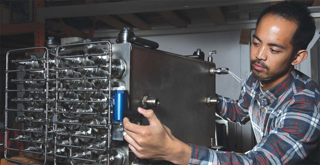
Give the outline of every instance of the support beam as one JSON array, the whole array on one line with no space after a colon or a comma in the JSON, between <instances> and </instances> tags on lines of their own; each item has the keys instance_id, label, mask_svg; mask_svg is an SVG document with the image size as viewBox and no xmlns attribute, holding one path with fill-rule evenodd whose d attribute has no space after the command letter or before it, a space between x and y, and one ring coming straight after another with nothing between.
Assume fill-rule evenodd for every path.
<instances>
[{"instance_id":1,"label":"support beam","mask_svg":"<svg viewBox=\"0 0 320 165\"><path fill-rule=\"evenodd\" d=\"M46 33L50 35L57 36L61 38L67 37L66 36L66 34L62 32L56 32L52 30L47 30Z\"/></svg>"},{"instance_id":2,"label":"support beam","mask_svg":"<svg viewBox=\"0 0 320 165\"><path fill-rule=\"evenodd\" d=\"M61 31L65 33L69 36L81 37L82 38L87 38L88 36L87 34L80 30L65 24L63 23L65 22L53 22L53 28L51 30L57 31ZM67 28L67 32L66 30Z\"/></svg>"},{"instance_id":3,"label":"support beam","mask_svg":"<svg viewBox=\"0 0 320 165\"><path fill-rule=\"evenodd\" d=\"M121 15L117 15L121 18L130 23L139 29L144 30L151 30L152 28L152 27L142 20L137 16L133 14L119 14Z\"/></svg>"},{"instance_id":4,"label":"support beam","mask_svg":"<svg viewBox=\"0 0 320 165\"><path fill-rule=\"evenodd\" d=\"M226 23L226 21L224 17L220 7L207 7L206 10L208 13L210 17L216 26L217 25L225 25Z\"/></svg>"},{"instance_id":5,"label":"support beam","mask_svg":"<svg viewBox=\"0 0 320 165\"><path fill-rule=\"evenodd\" d=\"M103 22L107 24L120 30L121 30L125 27L129 27L129 25L127 25L111 16L107 15L103 16L99 16L94 18L95 19Z\"/></svg>"},{"instance_id":6,"label":"support beam","mask_svg":"<svg viewBox=\"0 0 320 165\"><path fill-rule=\"evenodd\" d=\"M279 3L283 1L276 1L274 2L270 2L271 7L273 5L275 5Z\"/></svg>"},{"instance_id":7,"label":"support beam","mask_svg":"<svg viewBox=\"0 0 320 165\"><path fill-rule=\"evenodd\" d=\"M89 32L88 36L90 36L87 38L91 39L94 38L94 32L96 28L96 21L91 19L89 23L90 27L89 28Z\"/></svg>"},{"instance_id":8,"label":"support beam","mask_svg":"<svg viewBox=\"0 0 320 165\"><path fill-rule=\"evenodd\" d=\"M188 25L188 23L177 15L174 11L160 11L159 13L167 20L171 23L169 24L171 24L178 28L186 28Z\"/></svg>"},{"instance_id":9,"label":"support beam","mask_svg":"<svg viewBox=\"0 0 320 165\"><path fill-rule=\"evenodd\" d=\"M240 42L238 43L242 44L247 45L250 43L251 34L251 30L253 29L242 29L241 32L240 38Z\"/></svg>"},{"instance_id":10,"label":"support beam","mask_svg":"<svg viewBox=\"0 0 320 165\"><path fill-rule=\"evenodd\" d=\"M1 46L7 43L12 43L16 44L15 43L23 45L29 45L29 47L33 46L34 44L32 33L28 33L30 34L15 35L3 36L0 38L1 45L0 43Z\"/></svg>"},{"instance_id":11,"label":"support beam","mask_svg":"<svg viewBox=\"0 0 320 165\"><path fill-rule=\"evenodd\" d=\"M228 25L212 26L205 25L202 27L198 27L178 28L169 28L167 27L162 29L142 30L136 30L134 31L135 35L140 37L153 36L170 35L189 34L202 33L206 33L226 31L231 31L245 29L255 29L256 26L254 21L249 23L241 23L236 25L232 24ZM98 38L107 38L105 39L113 38L117 38L119 31L115 30L107 30L109 31L105 31L95 32L95 37Z\"/></svg>"},{"instance_id":12,"label":"support beam","mask_svg":"<svg viewBox=\"0 0 320 165\"><path fill-rule=\"evenodd\" d=\"M87 4L96 3L102 3L107 1L105 0L85 0L86 5Z\"/></svg>"},{"instance_id":13,"label":"support beam","mask_svg":"<svg viewBox=\"0 0 320 165\"><path fill-rule=\"evenodd\" d=\"M50 18L59 18L82 17L102 15L111 15L132 13L153 12L159 11L178 10L188 9L209 7L218 6L227 6L232 5L249 4L262 3L278 1L280 0L221 0L201 1L197 0L179 1L175 1L166 1L165 3L162 1L129 1L121 2L103 3L99 3L80 5L73 5L54 7L44 7L39 9L38 18L39 21L43 21Z\"/></svg>"},{"instance_id":14,"label":"support beam","mask_svg":"<svg viewBox=\"0 0 320 165\"><path fill-rule=\"evenodd\" d=\"M314 21L320 21L318 20L320 17L320 5L318 6L314 6L308 7L309 11L311 12L311 16L316 20Z\"/></svg>"},{"instance_id":15,"label":"support beam","mask_svg":"<svg viewBox=\"0 0 320 165\"><path fill-rule=\"evenodd\" d=\"M35 32L35 23L22 23L20 24L1 25L0 28L0 33L1 31L0 35L2 36L9 35L22 34L27 33L31 33Z\"/></svg>"},{"instance_id":16,"label":"support beam","mask_svg":"<svg viewBox=\"0 0 320 165\"><path fill-rule=\"evenodd\" d=\"M0 22L1 26L3 24L9 24L10 16L10 12L9 7L8 7L5 5L0 5Z\"/></svg>"},{"instance_id":17,"label":"support beam","mask_svg":"<svg viewBox=\"0 0 320 165\"><path fill-rule=\"evenodd\" d=\"M45 38L45 24L46 23L37 21L39 8L44 7L44 1L40 0L35 0L34 3L34 19L35 23L34 40L34 46L37 47L42 47L44 46ZM36 50L39 51L41 50Z\"/></svg>"},{"instance_id":18,"label":"support beam","mask_svg":"<svg viewBox=\"0 0 320 165\"><path fill-rule=\"evenodd\" d=\"M18 43L14 43L10 42L11 43L7 42L2 42L1 40L0 45L1 43L1 49L14 49L23 48L32 47L34 46L33 43L31 44Z\"/></svg>"},{"instance_id":19,"label":"support beam","mask_svg":"<svg viewBox=\"0 0 320 165\"><path fill-rule=\"evenodd\" d=\"M65 2L67 0L44 0L47 2Z\"/></svg>"},{"instance_id":20,"label":"support beam","mask_svg":"<svg viewBox=\"0 0 320 165\"><path fill-rule=\"evenodd\" d=\"M67 34L67 37L72 37L72 33L71 35L69 28L61 18L60 20L60 24L62 25L64 33Z\"/></svg>"},{"instance_id":21,"label":"support beam","mask_svg":"<svg viewBox=\"0 0 320 165\"><path fill-rule=\"evenodd\" d=\"M94 3L94 0L85 0L85 3L88 4Z\"/></svg>"}]
</instances>

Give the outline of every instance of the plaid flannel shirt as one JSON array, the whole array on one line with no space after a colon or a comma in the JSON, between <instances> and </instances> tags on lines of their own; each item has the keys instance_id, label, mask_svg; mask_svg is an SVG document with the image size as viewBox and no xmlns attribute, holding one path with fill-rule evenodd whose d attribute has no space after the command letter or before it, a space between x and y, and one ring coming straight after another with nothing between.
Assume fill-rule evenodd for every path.
<instances>
[{"instance_id":1,"label":"plaid flannel shirt","mask_svg":"<svg viewBox=\"0 0 320 165\"><path fill-rule=\"evenodd\" d=\"M271 164L275 165L282 164L292 164L301 163L308 155L308 159L315 159L319 162L319 156L318 142L320 131L320 99L319 88L314 81L297 70L293 70L287 78L270 90L263 92L260 86L259 81L252 76L252 73L242 87L239 100L235 101L231 99L219 96L220 102L217 109L217 114L226 119L243 124L246 118L250 117L254 133L258 144L244 156L237 155L233 152L216 151L203 147L191 144L192 150L191 158L188 164Z\"/></svg>"}]
</instances>

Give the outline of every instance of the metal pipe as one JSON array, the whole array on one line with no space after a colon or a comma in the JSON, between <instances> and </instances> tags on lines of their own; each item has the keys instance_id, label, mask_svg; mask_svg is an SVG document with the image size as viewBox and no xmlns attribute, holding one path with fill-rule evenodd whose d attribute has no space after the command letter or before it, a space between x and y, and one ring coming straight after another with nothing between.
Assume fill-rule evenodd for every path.
<instances>
[{"instance_id":1,"label":"metal pipe","mask_svg":"<svg viewBox=\"0 0 320 165\"><path fill-rule=\"evenodd\" d=\"M30 59L16 60L11 60L12 63L23 62L37 61L44 61L47 59L43 58L40 58L36 59Z\"/></svg>"},{"instance_id":2,"label":"metal pipe","mask_svg":"<svg viewBox=\"0 0 320 165\"><path fill-rule=\"evenodd\" d=\"M83 126L87 126L100 127L105 127L105 125L101 125L91 124L75 123L67 122L56 122L59 124L75 125Z\"/></svg>"},{"instance_id":3,"label":"metal pipe","mask_svg":"<svg viewBox=\"0 0 320 165\"><path fill-rule=\"evenodd\" d=\"M47 158L47 150L48 134L48 121L49 123L48 119L49 99L49 81L48 83L49 75L49 51L46 47L46 65L44 69L46 69L45 80L46 78L46 109L45 113L46 111L45 118L45 137L43 146L45 150L44 159L44 164L46 164Z\"/></svg>"},{"instance_id":4,"label":"metal pipe","mask_svg":"<svg viewBox=\"0 0 320 165\"><path fill-rule=\"evenodd\" d=\"M59 74L58 70L55 70L56 77L55 82L55 86L56 84L55 89L56 89L55 96L55 110L53 118L54 119L53 122L53 133L56 134L57 126L57 118L58 104L58 100L59 96L58 95L59 93L57 92L58 86L58 82ZM57 152L57 146L56 148L57 142L57 136L54 136L54 150L53 155L54 165L58 164L57 163L56 157L57 155L56 150ZM58 57L59 46L56 50L55 59L54 57L56 68L58 68L59 67L58 62L59 62Z\"/></svg>"},{"instance_id":5,"label":"metal pipe","mask_svg":"<svg viewBox=\"0 0 320 165\"><path fill-rule=\"evenodd\" d=\"M6 109L6 111L10 111L19 112L33 112L42 113L45 111L43 110L33 110L19 109Z\"/></svg>"},{"instance_id":6,"label":"metal pipe","mask_svg":"<svg viewBox=\"0 0 320 165\"><path fill-rule=\"evenodd\" d=\"M6 55L6 76L5 95L5 139L4 152L4 156L7 160L18 163L31 164L33 163L27 163L14 160L8 158L7 155L7 151L8 149L13 150L15 150L23 152L28 152L32 153L32 151L28 151L24 150L9 148L7 147L8 143L7 138L8 131L17 131L24 132L39 133L43 134L43 130L42 132L38 131L34 131L18 129L14 129L8 128L8 91L9 93L8 84L8 73L18 72L23 71L41 71L46 69L47 68L39 69L29 69L13 70L9 70L8 65L9 67L9 56L11 52L15 52L29 50L44 49L47 51L44 54L42 59L46 59L46 57L48 57L49 52L47 48L45 47L33 47L29 48L25 48L19 49L9 50ZM46 164L46 160L47 150L45 146L45 151L44 155L45 155L43 164ZM21 100L12 99L12 101L19 101ZM47 139L47 136L45 135L45 143ZM44 80L46 80L46 75L44 75ZM47 109L46 111L46 120L47 118ZM46 92L48 92L48 88L46 88ZM47 134L47 130L46 128L45 134L46 134ZM41 100L37 100L35 101L39 101ZM39 154L43 154L42 152Z\"/></svg>"},{"instance_id":7,"label":"metal pipe","mask_svg":"<svg viewBox=\"0 0 320 165\"><path fill-rule=\"evenodd\" d=\"M56 91L61 92L97 92L108 91L108 89L85 89L87 90L81 89L59 89Z\"/></svg>"},{"instance_id":8,"label":"metal pipe","mask_svg":"<svg viewBox=\"0 0 320 165\"><path fill-rule=\"evenodd\" d=\"M70 157L70 159L75 160L87 161L92 162L96 162L96 160L87 159L81 158Z\"/></svg>"},{"instance_id":9,"label":"metal pipe","mask_svg":"<svg viewBox=\"0 0 320 165\"><path fill-rule=\"evenodd\" d=\"M43 142L41 142L34 140L27 140L19 139L15 139L11 138L10 141L15 141L28 142L36 143L43 144Z\"/></svg>"},{"instance_id":10,"label":"metal pipe","mask_svg":"<svg viewBox=\"0 0 320 165\"><path fill-rule=\"evenodd\" d=\"M57 111L57 113L66 114L80 114L93 115L98 115L101 113L97 113L93 112L91 113L83 112L65 112Z\"/></svg>"},{"instance_id":11,"label":"metal pipe","mask_svg":"<svg viewBox=\"0 0 320 165\"><path fill-rule=\"evenodd\" d=\"M45 102L45 100L32 100L24 98L23 99L25 100L19 99L11 99L11 101L18 102Z\"/></svg>"},{"instance_id":12,"label":"metal pipe","mask_svg":"<svg viewBox=\"0 0 320 165\"><path fill-rule=\"evenodd\" d=\"M40 90L34 89L30 89L32 90L27 89L29 90L21 89L19 90L7 90L7 92L42 92L46 90L42 90L38 89Z\"/></svg>"},{"instance_id":13,"label":"metal pipe","mask_svg":"<svg viewBox=\"0 0 320 165\"><path fill-rule=\"evenodd\" d=\"M57 154L57 146L59 146L57 138L58 135L69 136L69 146L64 147L71 147L71 137L96 139L101 140L101 138L108 138L108 142L106 147L108 151L108 164L110 164L111 133L112 126L111 121L111 104L108 105L108 116L108 121L105 125L93 124L59 122L58 114L74 114L97 115L104 115L100 112L91 113L81 112L61 112L58 108L60 102L79 103L112 103L112 99L111 95L112 89L111 83L112 59L112 44L108 41L104 41L102 42L94 42L75 44L61 45L56 49L55 62L55 69L49 69L49 61L51 64L49 57L49 50L44 47L39 47L39 49L45 49L44 57L36 60L32 59L20 60L12 60L11 62L37 61L38 60L45 61L45 65L40 69L23 69L9 70L9 52L7 52L6 63L6 89L5 118L6 138L8 134L8 131L12 130L22 132L27 132L41 134L42 138L38 140L20 139L11 139L11 140L37 143L42 144L43 152L24 151L30 153L43 154L44 158L44 164L46 164L48 152L47 146L48 140L48 134L54 134L54 152L50 152L54 159L54 164L58 163L56 158L62 156ZM109 69L108 77L92 77L70 78L61 78L58 71L63 69L59 68L58 61L61 56L59 56L60 47L67 46L65 47L91 44L95 44L97 43L103 43L107 44L109 51L104 51L107 53L99 54L85 54L85 56L108 56L109 60L109 66L106 65ZM8 111L21 112L28 112L45 113L45 120L44 124L40 130L34 129L30 127L26 127L29 129L15 129L7 128L8 122ZM37 81L43 81L40 83L45 83L45 90L35 89L8 89L8 73L21 72L32 71L41 71L43 78L31 79L14 79L10 81L14 82ZM45 92L45 98L38 99L28 98L20 98L10 99L12 101L30 104L37 102L45 103L45 109L35 110L8 108L8 92ZM108 136L93 136L73 135L69 133L58 133L58 124L78 125L94 127L101 127L108 130ZM107 89L59 89L63 80L91 80L94 79L108 79L109 84ZM97 92L108 91L109 95L105 101L73 100L63 100L59 99L60 95L60 92ZM67 68L75 69L88 68L103 68L106 66L100 65L96 65L92 66L68 67ZM62 157L72 159L93 162L98 162L95 160L77 158L73 158L72 148L70 150L69 157ZM93 148L89 147L85 147L85 149L100 151L106 151L106 149ZM55 101L55 105L54 110L50 111L49 109L53 100ZM49 98L50 96L49 92L55 92L55 100ZM49 89L51 81L55 81L55 88ZM53 126L52 131L48 131L49 124L52 120ZM50 79L49 76L53 71L55 71L55 78ZM8 145L7 139L5 139L5 152L7 155L7 150L6 146ZM52 118L49 118L49 112L54 114ZM19 49L19 51L25 50L27 49ZM105 116L103 116L105 121L106 120ZM28 49L34 49L33 47ZM34 122L35 120L29 122ZM44 138L43 142L41 140Z\"/></svg>"},{"instance_id":14,"label":"metal pipe","mask_svg":"<svg viewBox=\"0 0 320 165\"><path fill-rule=\"evenodd\" d=\"M99 53L97 54L86 54L74 55L60 56L59 59L68 58L82 57L95 56L103 56L106 54L104 53Z\"/></svg>"},{"instance_id":15,"label":"metal pipe","mask_svg":"<svg viewBox=\"0 0 320 165\"><path fill-rule=\"evenodd\" d=\"M9 128L6 130L13 131L25 132L30 133L36 133L43 134L43 131L34 131L30 130L16 129L11 129Z\"/></svg>"},{"instance_id":16,"label":"metal pipe","mask_svg":"<svg viewBox=\"0 0 320 165\"><path fill-rule=\"evenodd\" d=\"M45 81L45 79L13 79L10 81L14 82L18 82L31 81Z\"/></svg>"},{"instance_id":17,"label":"metal pipe","mask_svg":"<svg viewBox=\"0 0 320 165\"><path fill-rule=\"evenodd\" d=\"M6 148L8 144L7 139L8 136L7 135L8 118L8 110L7 112L8 106L8 91L7 93L8 87L8 57L10 52L9 50L6 54L6 75L5 90L5 130L4 134L5 132L4 139L4 156L7 160L7 150Z\"/></svg>"},{"instance_id":18,"label":"metal pipe","mask_svg":"<svg viewBox=\"0 0 320 165\"><path fill-rule=\"evenodd\" d=\"M108 142L107 147L108 151L107 155L108 159L107 164L109 165L110 163L110 153L111 137L111 131L112 127L111 122L111 107L112 103L111 88L111 83L112 67L112 56L113 54L112 49L112 45L110 42L110 47L109 64L109 81L108 86L109 84L109 90L108 94L109 94L108 98L109 102L108 107L108 135L107 139L108 137Z\"/></svg>"},{"instance_id":19,"label":"metal pipe","mask_svg":"<svg viewBox=\"0 0 320 165\"><path fill-rule=\"evenodd\" d=\"M99 79L105 79L108 77L80 77L78 78L58 78L58 80L84 80Z\"/></svg>"},{"instance_id":20,"label":"metal pipe","mask_svg":"<svg viewBox=\"0 0 320 165\"><path fill-rule=\"evenodd\" d=\"M76 69L91 68L104 68L104 66L102 65L93 65L91 66L84 66L70 67L65 67L61 68L63 67L57 68L56 67L57 70L72 69Z\"/></svg>"},{"instance_id":21,"label":"metal pipe","mask_svg":"<svg viewBox=\"0 0 320 165\"><path fill-rule=\"evenodd\" d=\"M19 72L32 71L43 71L46 69L20 69L18 70L9 70L6 72Z\"/></svg>"},{"instance_id":22,"label":"metal pipe","mask_svg":"<svg viewBox=\"0 0 320 165\"><path fill-rule=\"evenodd\" d=\"M70 145L58 144L58 146L67 147L77 148L87 150L103 151L107 150L105 149L94 148L81 146Z\"/></svg>"},{"instance_id":23,"label":"metal pipe","mask_svg":"<svg viewBox=\"0 0 320 165\"><path fill-rule=\"evenodd\" d=\"M80 103L104 103L107 101L94 101L80 100L60 100L59 98L58 102L65 102Z\"/></svg>"}]
</instances>

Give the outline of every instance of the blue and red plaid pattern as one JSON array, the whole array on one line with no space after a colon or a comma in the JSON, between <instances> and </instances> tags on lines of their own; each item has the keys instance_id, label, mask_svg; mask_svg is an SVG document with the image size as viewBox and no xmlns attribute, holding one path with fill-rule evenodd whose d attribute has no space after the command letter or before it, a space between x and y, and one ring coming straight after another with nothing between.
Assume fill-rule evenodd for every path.
<instances>
[{"instance_id":1,"label":"blue and red plaid pattern","mask_svg":"<svg viewBox=\"0 0 320 165\"><path fill-rule=\"evenodd\" d=\"M192 145L192 154L189 164L273 164L295 164L303 162L307 155L314 155L313 160L319 161L319 149L316 149L319 140L320 132L320 99L319 88L314 81L297 70L293 70L287 78L270 90L263 92L260 86L259 81L252 76L252 73L242 87L239 100L235 101L225 97L219 96L220 101L216 113L225 119L242 124L250 118L254 133L258 144L251 150L247 152L245 156L238 155L233 152L216 151L203 147Z\"/></svg>"}]
</instances>

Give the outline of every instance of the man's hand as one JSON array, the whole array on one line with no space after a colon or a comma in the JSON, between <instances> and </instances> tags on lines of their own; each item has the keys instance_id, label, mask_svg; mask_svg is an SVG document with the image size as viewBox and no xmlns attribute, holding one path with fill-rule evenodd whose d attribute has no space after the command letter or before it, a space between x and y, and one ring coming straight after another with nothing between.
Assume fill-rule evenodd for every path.
<instances>
[{"instance_id":1,"label":"man's hand","mask_svg":"<svg viewBox=\"0 0 320 165\"><path fill-rule=\"evenodd\" d=\"M176 164L188 164L191 154L191 147L177 139L173 136L170 129L161 123L152 110L146 110L138 107L138 112L148 119L150 125L146 126L142 126L131 123L128 118L124 118L123 122L125 131L127 134L123 137L129 144L129 148L133 151L136 156L142 159L164 160L169 161Z\"/></svg>"}]
</instances>

